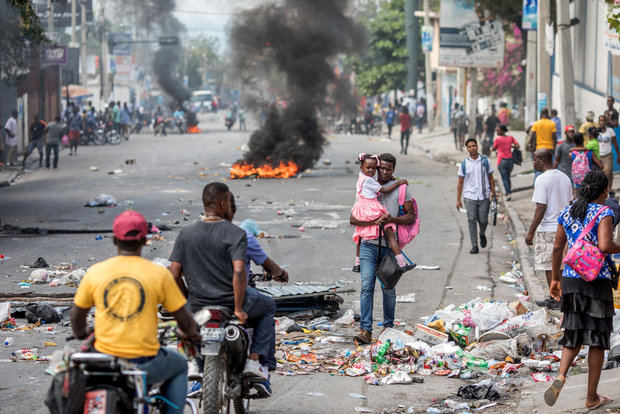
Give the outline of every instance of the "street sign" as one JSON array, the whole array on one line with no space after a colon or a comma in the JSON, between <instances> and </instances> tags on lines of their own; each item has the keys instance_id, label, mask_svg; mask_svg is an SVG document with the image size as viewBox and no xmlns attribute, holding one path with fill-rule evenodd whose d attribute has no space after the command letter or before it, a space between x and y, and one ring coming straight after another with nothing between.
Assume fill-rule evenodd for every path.
<instances>
[{"instance_id":1,"label":"street sign","mask_svg":"<svg viewBox=\"0 0 620 414\"><path fill-rule=\"evenodd\" d=\"M537 11L537 6L538 0L523 0L523 7L522 28L525 30L537 30L537 18L538 20Z\"/></svg>"},{"instance_id":2,"label":"street sign","mask_svg":"<svg viewBox=\"0 0 620 414\"><path fill-rule=\"evenodd\" d=\"M178 36L162 36L158 38L158 42L160 46L169 46L167 45L175 46L179 44L179 40Z\"/></svg>"},{"instance_id":3,"label":"street sign","mask_svg":"<svg viewBox=\"0 0 620 414\"><path fill-rule=\"evenodd\" d=\"M41 64L46 65L53 64L66 65L68 60L67 45L61 45L59 46L52 46L44 47L41 56Z\"/></svg>"},{"instance_id":4,"label":"street sign","mask_svg":"<svg viewBox=\"0 0 620 414\"><path fill-rule=\"evenodd\" d=\"M116 55L131 55L131 33L120 33L112 33L108 34L108 43L109 53Z\"/></svg>"},{"instance_id":5,"label":"street sign","mask_svg":"<svg viewBox=\"0 0 620 414\"><path fill-rule=\"evenodd\" d=\"M429 25L423 25L421 29L422 44L422 48L424 52L431 52L432 50L433 36L433 26Z\"/></svg>"}]
</instances>

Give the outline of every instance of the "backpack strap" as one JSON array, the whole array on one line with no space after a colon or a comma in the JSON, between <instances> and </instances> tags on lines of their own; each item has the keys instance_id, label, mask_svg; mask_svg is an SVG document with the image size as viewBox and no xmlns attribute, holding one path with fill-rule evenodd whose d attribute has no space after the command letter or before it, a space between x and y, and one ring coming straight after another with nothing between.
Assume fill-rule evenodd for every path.
<instances>
[{"instance_id":1,"label":"backpack strap","mask_svg":"<svg viewBox=\"0 0 620 414\"><path fill-rule=\"evenodd\" d=\"M408 187L404 184L400 186L399 187L399 202L398 200L399 206L403 206L406 200L405 201L406 195L406 187Z\"/></svg>"}]
</instances>

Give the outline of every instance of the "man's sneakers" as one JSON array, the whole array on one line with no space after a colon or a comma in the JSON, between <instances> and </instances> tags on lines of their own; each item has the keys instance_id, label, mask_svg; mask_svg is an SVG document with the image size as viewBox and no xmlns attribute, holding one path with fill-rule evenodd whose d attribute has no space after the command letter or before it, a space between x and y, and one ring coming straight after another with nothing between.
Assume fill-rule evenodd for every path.
<instances>
[{"instance_id":1,"label":"man's sneakers","mask_svg":"<svg viewBox=\"0 0 620 414\"><path fill-rule=\"evenodd\" d=\"M355 265L354 267L353 265L352 272L359 273L360 273L361 269L360 270L360 265Z\"/></svg>"},{"instance_id":2,"label":"man's sneakers","mask_svg":"<svg viewBox=\"0 0 620 414\"><path fill-rule=\"evenodd\" d=\"M479 250L477 246L473 246L469 253L472 254L478 254L479 252Z\"/></svg>"},{"instance_id":3,"label":"man's sneakers","mask_svg":"<svg viewBox=\"0 0 620 414\"><path fill-rule=\"evenodd\" d=\"M258 396L258 398L267 398L271 397L272 393L269 379L264 380L266 381L259 382L254 384L254 388L257 392Z\"/></svg>"},{"instance_id":4,"label":"man's sneakers","mask_svg":"<svg viewBox=\"0 0 620 414\"><path fill-rule=\"evenodd\" d=\"M480 245L483 249L484 248L487 246L487 239L485 235L483 234L481 234L480 237Z\"/></svg>"},{"instance_id":5,"label":"man's sneakers","mask_svg":"<svg viewBox=\"0 0 620 414\"><path fill-rule=\"evenodd\" d=\"M200 381L202 377L200 374L198 364L195 359L189 359L187 363L188 371L188 379L191 381Z\"/></svg>"},{"instance_id":6,"label":"man's sneakers","mask_svg":"<svg viewBox=\"0 0 620 414\"><path fill-rule=\"evenodd\" d=\"M269 375L264 372L263 368L259 362L247 358L244 370L244 374L254 379L261 381L268 380Z\"/></svg>"},{"instance_id":7,"label":"man's sneakers","mask_svg":"<svg viewBox=\"0 0 620 414\"><path fill-rule=\"evenodd\" d=\"M359 344L370 344L372 341L372 335L370 331L366 330L361 330L358 334L354 336L354 340Z\"/></svg>"},{"instance_id":8,"label":"man's sneakers","mask_svg":"<svg viewBox=\"0 0 620 414\"><path fill-rule=\"evenodd\" d=\"M560 303L552 298L550 297L542 301L537 301L536 304L541 307L545 307L551 310L559 310L560 308Z\"/></svg>"}]
</instances>

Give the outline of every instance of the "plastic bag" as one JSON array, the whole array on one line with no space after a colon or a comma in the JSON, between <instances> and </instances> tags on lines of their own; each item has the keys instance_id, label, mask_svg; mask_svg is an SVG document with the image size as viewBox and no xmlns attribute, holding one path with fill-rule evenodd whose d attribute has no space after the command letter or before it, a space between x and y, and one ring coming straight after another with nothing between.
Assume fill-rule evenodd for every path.
<instances>
[{"instance_id":1,"label":"plastic bag","mask_svg":"<svg viewBox=\"0 0 620 414\"><path fill-rule=\"evenodd\" d=\"M46 323L51 323L60 322L61 318L60 314L52 307L50 305L44 304L30 303L26 305L26 309L25 316L28 323L35 323L40 320Z\"/></svg>"},{"instance_id":2,"label":"plastic bag","mask_svg":"<svg viewBox=\"0 0 620 414\"><path fill-rule=\"evenodd\" d=\"M475 305L471 312L471 319L481 331L487 331L497 326L512 316L510 309L504 303L490 302L486 302Z\"/></svg>"},{"instance_id":3,"label":"plastic bag","mask_svg":"<svg viewBox=\"0 0 620 414\"><path fill-rule=\"evenodd\" d=\"M285 316L275 318L276 322L275 328L275 332L286 332L286 330L290 327L295 324L295 321Z\"/></svg>"},{"instance_id":4,"label":"plastic bag","mask_svg":"<svg viewBox=\"0 0 620 414\"><path fill-rule=\"evenodd\" d=\"M541 309L511 318L505 322L491 330L493 332L509 334L512 338L521 333L526 333L531 337L536 337L541 333L547 333L551 330L551 326L547 322L547 310L543 308Z\"/></svg>"},{"instance_id":5,"label":"plastic bag","mask_svg":"<svg viewBox=\"0 0 620 414\"><path fill-rule=\"evenodd\" d=\"M412 378L406 373L402 371L396 371L382 378L381 381L384 384L390 385L395 384L409 384L413 382Z\"/></svg>"},{"instance_id":6,"label":"plastic bag","mask_svg":"<svg viewBox=\"0 0 620 414\"><path fill-rule=\"evenodd\" d=\"M69 139L68 135L64 134L61 140L61 143L63 147L69 147L70 145Z\"/></svg>"},{"instance_id":7,"label":"plastic bag","mask_svg":"<svg viewBox=\"0 0 620 414\"><path fill-rule=\"evenodd\" d=\"M410 294L399 296L397 296L396 301L398 303L415 303L415 293L410 293Z\"/></svg>"},{"instance_id":8,"label":"plastic bag","mask_svg":"<svg viewBox=\"0 0 620 414\"><path fill-rule=\"evenodd\" d=\"M343 316L335 320L334 323L338 325L350 325L354 323L355 321L354 316L354 312L352 309L348 309L344 314Z\"/></svg>"},{"instance_id":9,"label":"plastic bag","mask_svg":"<svg viewBox=\"0 0 620 414\"><path fill-rule=\"evenodd\" d=\"M524 334L521 334L512 339L500 340L493 340L485 342L478 342L475 347L471 350L471 354L476 357L488 360L504 360L508 356L516 358L530 355L532 347L532 341L528 335Z\"/></svg>"},{"instance_id":10,"label":"plastic bag","mask_svg":"<svg viewBox=\"0 0 620 414\"><path fill-rule=\"evenodd\" d=\"M37 269L32 271L30 277L29 275L28 281L32 283L46 283L50 277L51 276L49 272L47 270L43 269Z\"/></svg>"},{"instance_id":11,"label":"plastic bag","mask_svg":"<svg viewBox=\"0 0 620 414\"><path fill-rule=\"evenodd\" d=\"M117 200L112 196L108 194L103 193L96 196L94 200L90 200L84 205L87 207L98 207L113 206L117 204Z\"/></svg>"},{"instance_id":12,"label":"plastic bag","mask_svg":"<svg viewBox=\"0 0 620 414\"><path fill-rule=\"evenodd\" d=\"M9 302L3 302L1 303L0 304L0 323L2 323L11 317L11 307Z\"/></svg>"}]
</instances>

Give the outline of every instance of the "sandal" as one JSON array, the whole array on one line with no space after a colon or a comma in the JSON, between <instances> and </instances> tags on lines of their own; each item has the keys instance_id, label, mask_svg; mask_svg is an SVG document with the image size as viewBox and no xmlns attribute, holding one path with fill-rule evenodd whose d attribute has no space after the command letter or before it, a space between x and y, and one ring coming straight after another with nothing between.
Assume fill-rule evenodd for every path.
<instances>
[{"instance_id":1,"label":"sandal","mask_svg":"<svg viewBox=\"0 0 620 414\"><path fill-rule=\"evenodd\" d=\"M562 388L566 379L562 380L558 378L553 381L553 382L549 388L544 395L544 400L548 406L553 406L556 402Z\"/></svg>"},{"instance_id":2,"label":"sandal","mask_svg":"<svg viewBox=\"0 0 620 414\"><path fill-rule=\"evenodd\" d=\"M614 400L610 397L606 395L600 395L599 393L598 398L599 396L599 401L596 405L592 406L590 406L586 405L586 408L590 411L595 410L602 406L607 404L613 401Z\"/></svg>"}]
</instances>

